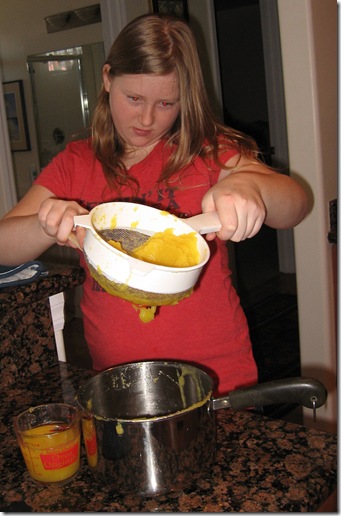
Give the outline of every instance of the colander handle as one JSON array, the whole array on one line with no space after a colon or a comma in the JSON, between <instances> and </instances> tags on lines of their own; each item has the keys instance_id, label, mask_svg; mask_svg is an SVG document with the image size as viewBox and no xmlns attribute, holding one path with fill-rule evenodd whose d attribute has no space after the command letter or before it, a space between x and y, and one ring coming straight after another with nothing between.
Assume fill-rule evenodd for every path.
<instances>
[{"instance_id":1,"label":"colander handle","mask_svg":"<svg viewBox=\"0 0 341 516\"><path fill-rule=\"evenodd\" d=\"M79 244L78 240L75 234L71 232L68 237L68 240L72 242L77 248L83 252L83 250Z\"/></svg>"},{"instance_id":2,"label":"colander handle","mask_svg":"<svg viewBox=\"0 0 341 516\"><path fill-rule=\"evenodd\" d=\"M90 214L86 214L84 215L75 216L74 219L74 227L79 226L89 229L93 231L92 223L91 222L91 218Z\"/></svg>"},{"instance_id":3,"label":"colander handle","mask_svg":"<svg viewBox=\"0 0 341 516\"><path fill-rule=\"evenodd\" d=\"M186 219L182 219L183 221L200 234L214 233L220 230L222 226L217 212L206 212Z\"/></svg>"},{"instance_id":4,"label":"colander handle","mask_svg":"<svg viewBox=\"0 0 341 516\"><path fill-rule=\"evenodd\" d=\"M74 219L74 226L73 230L75 230L76 226L80 226L90 230L93 231L93 229L91 225L91 218L88 213L85 215L75 216ZM72 231L68 237L68 238L76 247L82 251L84 250L80 247L78 240L76 236Z\"/></svg>"},{"instance_id":5,"label":"colander handle","mask_svg":"<svg viewBox=\"0 0 341 516\"><path fill-rule=\"evenodd\" d=\"M91 218L89 214L84 214L86 215L82 215L76 216L74 218L74 226L73 230L75 230L76 226L80 226L90 230L94 231L92 226L91 223ZM76 247L82 251L84 250L80 247L78 240L76 236L72 231L68 237L68 238Z\"/></svg>"}]
</instances>

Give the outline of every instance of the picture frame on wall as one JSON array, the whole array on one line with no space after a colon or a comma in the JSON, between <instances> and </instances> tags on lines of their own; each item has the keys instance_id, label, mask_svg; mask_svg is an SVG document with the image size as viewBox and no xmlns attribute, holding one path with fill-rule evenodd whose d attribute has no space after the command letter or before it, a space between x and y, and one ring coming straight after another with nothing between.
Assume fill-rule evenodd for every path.
<instances>
[{"instance_id":1,"label":"picture frame on wall","mask_svg":"<svg viewBox=\"0 0 341 516\"><path fill-rule=\"evenodd\" d=\"M14 151L30 151L31 147L28 128L25 101L24 94L23 81L21 80L3 82L3 89L5 102L6 116L8 127L11 150Z\"/></svg>"},{"instance_id":2,"label":"picture frame on wall","mask_svg":"<svg viewBox=\"0 0 341 516\"><path fill-rule=\"evenodd\" d=\"M153 8L153 12L163 14L167 14L179 17L189 21L189 17L187 0L152 0Z\"/></svg>"}]
</instances>

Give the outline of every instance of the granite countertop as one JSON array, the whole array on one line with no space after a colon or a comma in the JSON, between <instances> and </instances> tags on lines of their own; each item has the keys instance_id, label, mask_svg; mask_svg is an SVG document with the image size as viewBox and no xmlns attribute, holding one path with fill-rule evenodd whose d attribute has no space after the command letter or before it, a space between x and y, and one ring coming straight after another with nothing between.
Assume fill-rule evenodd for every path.
<instances>
[{"instance_id":1,"label":"granite countertop","mask_svg":"<svg viewBox=\"0 0 341 516\"><path fill-rule=\"evenodd\" d=\"M63 291L77 286L83 283L85 279L85 272L81 267L72 265L49 263L43 263L48 272L46 275L41 275L38 279L26 284L15 286L10 285L0 289L0 316L4 315L8 310L19 305L33 303Z\"/></svg>"},{"instance_id":2,"label":"granite countertop","mask_svg":"<svg viewBox=\"0 0 341 516\"><path fill-rule=\"evenodd\" d=\"M143 498L136 495L118 495L112 488L99 484L88 468L83 446L80 470L75 479L63 486L42 486L32 481L28 474L13 431L13 417L29 407L46 402L61 401L73 403L78 389L94 372L81 370L64 363L60 363L25 379L20 379L0 392L1 435L0 476L2 489L0 508L6 512L238 512L315 512L336 489L337 462L337 436L279 420L273 420L251 412L226 409L216 411L217 425L217 455L211 470L203 476L196 486L177 493L151 498Z\"/></svg>"},{"instance_id":3,"label":"granite countertop","mask_svg":"<svg viewBox=\"0 0 341 516\"><path fill-rule=\"evenodd\" d=\"M85 279L85 271L78 266L43 263L48 272L29 283L19 285L10 285L0 289L0 360L2 371L0 377L0 385L1 389L14 382L19 378L37 373L59 362L58 361L49 297L81 285Z\"/></svg>"}]
</instances>

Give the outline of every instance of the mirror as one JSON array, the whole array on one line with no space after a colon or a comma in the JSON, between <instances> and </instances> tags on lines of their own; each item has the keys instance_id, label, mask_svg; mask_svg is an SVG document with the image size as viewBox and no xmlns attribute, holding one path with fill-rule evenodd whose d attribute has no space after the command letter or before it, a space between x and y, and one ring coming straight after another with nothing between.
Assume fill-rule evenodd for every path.
<instances>
[{"instance_id":1,"label":"mirror","mask_svg":"<svg viewBox=\"0 0 341 516\"><path fill-rule=\"evenodd\" d=\"M42 54L28 56L27 61L31 79L39 152L40 168L44 168L56 154L63 150L68 142L78 137L84 137L84 130L89 127L102 82L102 69L105 59L103 42L91 44Z\"/></svg>"}]
</instances>

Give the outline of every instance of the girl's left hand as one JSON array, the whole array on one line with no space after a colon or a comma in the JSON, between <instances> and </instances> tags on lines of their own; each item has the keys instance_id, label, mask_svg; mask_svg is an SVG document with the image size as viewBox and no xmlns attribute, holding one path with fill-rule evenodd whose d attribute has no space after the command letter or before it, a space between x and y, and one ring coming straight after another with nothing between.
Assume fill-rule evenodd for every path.
<instances>
[{"instance_id":1,"label":"girl's left hand","mask_svg":"<svg viewBox=\"0 0 341 516\"><path fill-rule=\"evenodd\" d=\"M267 214L260 190L256 182L252 181L248 175L235 173L227 176L216 183L205 195L202 201L202 206L203 212L217 211L222 225L220 231L216 233L211 233L206 235L207 240L212 240L217 236L222 240L229 240L237 242L250 238L256 235L263 224Z\"/></svg>"}]
</instances>

